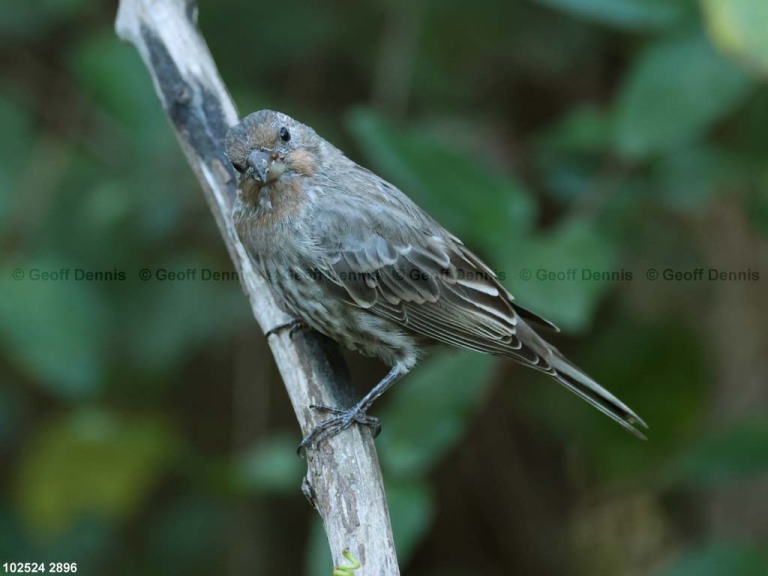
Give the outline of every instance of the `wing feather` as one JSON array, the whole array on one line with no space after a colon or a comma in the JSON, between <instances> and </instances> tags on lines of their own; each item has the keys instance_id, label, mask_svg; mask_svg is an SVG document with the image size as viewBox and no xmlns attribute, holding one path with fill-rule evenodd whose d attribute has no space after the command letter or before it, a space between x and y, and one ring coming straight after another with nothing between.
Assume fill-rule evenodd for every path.
<instances>
[{"instance_id":1,"label":"wing feather","mask_svg":"<svg viewBox=\"0 0 768 576\"><path fill-rule=\"evenodd\" d=\"M411 229L406 235L409 243L397 244L370 230L366 236L339 248L327 258L328 268L321 271L348 294L347 300L376 314L390 319L419 334L445 343L497 354L520 348L520 342L514 335L518 318L509 293L502 287L493 273L463 246L455 244L452 239Z\"/></svg>"},{"instance_id":2,"label":"wing feather","mask_svg":"<svg viewBox=\"0 0 768 576\"><path fill-rule=\"evenodd\" d=\"M528 323L557 330L553 324L516 304L492 270L462 244L460 240L443 229L391 186L388 195L378 200L390 203L385 210L362 197L350 195L352 205L329 208L323 212L325 219L314 222L314 236L324 264L319 271L328 278L333 293L353 304L398 324L407 330L438 342L511 358L552 376L567 388L638 436L643 435L634 427L645 423L624 404L563 357L557 350L538 335Z\"/></svg>"}]
</instances>

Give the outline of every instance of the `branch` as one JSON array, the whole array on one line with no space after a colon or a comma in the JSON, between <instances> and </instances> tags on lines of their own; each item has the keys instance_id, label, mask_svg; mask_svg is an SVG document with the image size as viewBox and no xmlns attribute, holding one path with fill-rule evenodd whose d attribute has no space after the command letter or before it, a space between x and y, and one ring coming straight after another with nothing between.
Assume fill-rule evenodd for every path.
<instances>
[{"instance_id":1,"label":"branch","mask_svg":"<svg viewBox=\"0 0 768 576\"><path fill-rule=\"evenodd\" d=\"M231 207L236 191L235 173L224 155L224 139L227 129L239 120L236 109L218 73L209 51L196 25L197 8L193 0L121 0L116 21L117 35L137 47L153 79L156 90L187 158L200 182L261 329L265 331L289 319L278 308L266 283L254 270L234 231L231 216ZM303 489L321 515L335 566L344 563L343 551L347 549L363 564L361 575L391 576L399 574L381 474L374 446L369 431L356 426L307 452L308 471ZM305 332L291 338L285 330L280 335L269 338L269 343L302 430L306 434L319 418L307 407L311 404L351 405L351 394L344 363L335 344L317 334Z\"/></svg>"}]
</instances>

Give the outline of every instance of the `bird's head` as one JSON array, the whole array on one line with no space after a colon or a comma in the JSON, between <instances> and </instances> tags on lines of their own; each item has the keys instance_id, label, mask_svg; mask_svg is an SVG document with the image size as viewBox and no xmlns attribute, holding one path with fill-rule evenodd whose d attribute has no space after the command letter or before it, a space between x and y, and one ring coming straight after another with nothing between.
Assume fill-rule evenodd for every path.
<instances>
[{"instance_id":1,"label":"bird's head","mask_svg":"<svg viewBox=\"0 0 768 576\"><path fill-rule=\"evenodd\" d=\"M288 180L297 176L312 176L317 169L317 148L319 138L313 130L284 114L269 110L261 110L247 116L238 124L230 128L226 137L226 154L233 166L240 174L240 181L250 181L259 188Z\"/></svg>"}]
</instances>

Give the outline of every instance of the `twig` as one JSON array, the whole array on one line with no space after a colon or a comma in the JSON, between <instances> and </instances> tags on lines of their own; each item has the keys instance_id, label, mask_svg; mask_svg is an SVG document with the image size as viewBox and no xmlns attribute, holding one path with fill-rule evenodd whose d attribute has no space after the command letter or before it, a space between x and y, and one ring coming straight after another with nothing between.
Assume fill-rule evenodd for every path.
<instances>
[{"instance_id":1,"label":"twig","mask_svg":"<svg viewBox=\"0 0 768 576\"><path fill-rule=\"evenodd\" d=\"M148 68L159 96L185 154L200 182L251 304L254 315L264 332L288 319L277 307L265 281L255 273L234 231L231 219L231 206L235 193L234 173L223 153L223 141L228 127L238 121L237 111L218 73L209 51L196 25L197 7L192 0L121 0L116 23L117 35L136 46ZM382 480L375 449L369 431L354 427L307 453L308 469L303 490L322 517L335 566L344 562L343 551L348 550L363 564L359 575L391 576L399 574ZM335 344L313 333L296 334L292 339L286 332L269 338L269 343L303 432L307 432L322 417L307 409L310 404L350 405L351 397L345 368Z\"/></svg>"}]
</instances>

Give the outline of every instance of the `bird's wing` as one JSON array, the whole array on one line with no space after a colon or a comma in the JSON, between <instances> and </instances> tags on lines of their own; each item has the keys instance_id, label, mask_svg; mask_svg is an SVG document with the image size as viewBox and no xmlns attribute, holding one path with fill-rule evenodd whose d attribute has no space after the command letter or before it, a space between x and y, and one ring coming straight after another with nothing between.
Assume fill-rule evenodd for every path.
<instances>
[{"instance_id":1,"label":"bird's wing","mask_svg":"<svg viewBox=\"0 0 768 576\"><path fill-rule=\"evenodd\" d=\"M338 296L357 306L389 319L414 332L441 342L490 353L520 356L519 361L536 364L537 356L523 346L516 334L517 323L523 318L552 327L547 321L516 305L508 291L501 285L493 271L454 237L392 188L380 200L388 203L384 206L359 199L347 199L318 212L318 220L313 221L313 239L324 260L320 270L331 282Z\"/></svg>"},{"instance_id":2,"label":"bird's wing","mask_svg":"<svg viewBox=\"0 0 768 576\"><path fill-rule=\"evenodd\" d=\"M643 437L634 424L645 424L632 410L572 364L555 348L538 335L525 320L553 327L548 321L515 305L512 295L501 285L493 271L453 236L420 211L414 212L408 204L396 203L385 208L364 203L351 210L341 206L325 212L325 219L315 223L317 249L323 254L324 264L320 269L339 298L379 316L389 319L411 331L443 343L507 357L549 374L570 390L633 433Z\"/></svg>"}]
</instances>

